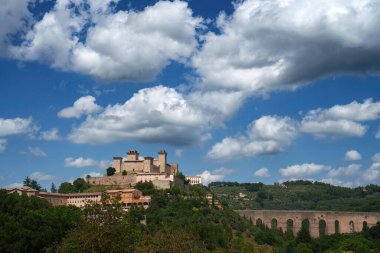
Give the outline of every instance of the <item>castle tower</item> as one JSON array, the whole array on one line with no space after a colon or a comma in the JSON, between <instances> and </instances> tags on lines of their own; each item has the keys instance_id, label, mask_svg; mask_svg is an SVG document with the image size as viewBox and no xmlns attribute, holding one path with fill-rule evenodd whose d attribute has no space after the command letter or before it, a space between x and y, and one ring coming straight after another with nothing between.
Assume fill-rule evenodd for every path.
<instances>
[{"instance_id":1,"label":"castle tower","mask_svg":"<svg viewBox=\"0 0 380 253\"><path fill-rule=\"evenodd\" d=\"M122 164L122 157L113 157L113 168L115 168L116 172L116 173L120 173L121 172Z\"/></svg>"},{"instance_id":2,"label":"castle tower","mask_svg":"<svg viewBox=\"0 0 380 253\"><path fill-rule=\"evenodd\" d=\"M127 161L137 161L139 156L139 154L137 150L129 150L127 153Z\"/></svg>"},{"instance_id":3,"label":"castle tower","mask_svg":"<svg viewBox=\"0 0 380 253\"><path fill-rule=\"evenodd\" d=\"M158 154L159 166L160 173L166 173L167 156L167 154L165 150L160 150Z\"/></svg>"}]
</instances>

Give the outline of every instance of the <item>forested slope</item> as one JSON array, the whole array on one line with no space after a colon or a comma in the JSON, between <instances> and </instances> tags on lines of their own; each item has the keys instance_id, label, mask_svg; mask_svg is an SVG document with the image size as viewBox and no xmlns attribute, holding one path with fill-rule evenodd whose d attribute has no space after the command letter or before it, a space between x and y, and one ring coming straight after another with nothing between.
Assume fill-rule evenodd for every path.
<instances>
[{"instance_id":1,"label":"forested slope","mask_svg":"<svg viewBox=\"0 0 380 253\"><path fill-rule=\"evenodd\" d=\"M211 190L226 204L235 209L256 209L289 210L322 210L345 211L371 211L380 212L380 186L374 185L370 185L363 187L351 188L335 186L319 182L299 181L284 182L283 184L267 185L260 183L250 183L222 182L214 182L209 185Z\"/></svg>"}]
</instances>

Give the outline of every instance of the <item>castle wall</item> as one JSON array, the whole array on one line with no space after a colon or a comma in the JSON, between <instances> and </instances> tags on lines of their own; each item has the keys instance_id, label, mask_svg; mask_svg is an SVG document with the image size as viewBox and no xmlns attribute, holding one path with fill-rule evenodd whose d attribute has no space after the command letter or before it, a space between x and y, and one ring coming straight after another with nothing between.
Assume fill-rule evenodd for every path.
<instances>
[{"instance_id":1,"label":"castle wall","mask_svg":"<svg viewBox=\"0 0 380 253\"><path fill-rule=\"evenodd\" d=\"M119 175L100 177L92 177L88 179L88 181L90 184L97 185L122 185L126 186L133 185L137 182L136 179L136 174L132 174L128 175L124 175L126 176Z\"/></svg>"}]
</instances>

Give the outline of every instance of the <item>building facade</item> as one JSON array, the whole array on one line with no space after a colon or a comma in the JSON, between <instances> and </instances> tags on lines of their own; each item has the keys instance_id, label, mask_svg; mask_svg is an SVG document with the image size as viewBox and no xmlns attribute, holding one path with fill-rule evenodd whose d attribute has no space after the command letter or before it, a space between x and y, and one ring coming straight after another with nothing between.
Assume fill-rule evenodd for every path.
<instances>
[{"instance_id":1,"label":"building facade","mask_svg":"<svg viewBox=\"0 0 380 253\"><path fill-rule=\"evenodd\" d=\"M186 176L186 180L189 180L190 185L202 184L202 177L200 176Z\"/></svg>"},{"instance_id":2,"label":"building facade","mask_svg":"<svg viewBox=\"0 0 380 253\"><path fill-rule=\"evenodd\" d=\"M175 177L179 171L179 167L177 163L169 164L167 162L167 152L164 150L159 151L157 160L151 157L141 157L138 151L134 150L129 150L125 158L119 157L113 157L113 166L117 172L113 176L93 177L86 178L89 184L96 185L118 185L122 187L132 187L139 182L152 182L155 187L159 189L168 189L176 186L180 187L184 185L184 181Z\"/></svg>"},{"instance_id":3,"label":"building facade","mask_svg":"<svg viewBox=\"0 0 380 253\"><path fill-rule=\"evenodd\" d=\"M89 193L79 193L65 194L59 193L41 192L34 189L30 187L24 186L22 187L18 187L8 190L8 193L28 194L26 195L30 196L35 196L47 200L51 205L56 206L74 206L82 208L87 204L94 204L101 203L101 198L103 193L99 192ZM115 190L106 190L105 193L112 197L119 196L121 205L126 212L131 206L142 206L146 209L149 205L151 200L151 196L143 196L142 192L136 189L119 189Z\"/></svg>"}]
</instances>

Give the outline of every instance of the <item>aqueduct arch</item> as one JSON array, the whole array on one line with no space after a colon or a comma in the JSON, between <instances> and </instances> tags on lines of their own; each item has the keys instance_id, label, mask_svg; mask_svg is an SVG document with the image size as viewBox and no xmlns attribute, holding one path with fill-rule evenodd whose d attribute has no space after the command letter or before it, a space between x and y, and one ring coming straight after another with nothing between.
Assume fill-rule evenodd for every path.
<instances>
[{"instance_id":1,"label":"aqueduct arch","mask_svg":"<svg viewBox=\"0 0 380 253\"><path fill-rule=\"evenodd\" d=\"M324 211L302 211L280 210L236 210L240 215L252 219L252 221L259 221L265 226L272 228L276 227L285 231L290 227L289 220L292 220L293 233L295 234L301 229L303 220L308 220L308 224L310 235L313 237L318 237L322 233L328 235L338 233L349 233L362 231L364 224L368 229L380 222L380 213L376 212L346 212Z\"/></svg>"}]
</instances>

